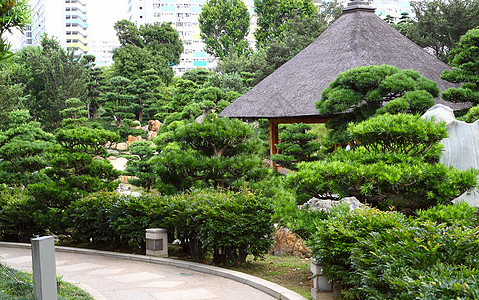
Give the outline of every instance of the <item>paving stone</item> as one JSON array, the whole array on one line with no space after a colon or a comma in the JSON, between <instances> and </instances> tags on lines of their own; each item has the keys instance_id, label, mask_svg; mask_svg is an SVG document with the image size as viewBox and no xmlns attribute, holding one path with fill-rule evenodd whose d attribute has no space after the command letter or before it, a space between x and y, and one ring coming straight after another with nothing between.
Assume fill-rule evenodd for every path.
<instances>
[{"instance_id":1,"label":"paving stone","mask_svg":"<svg viewBox=\"0 0 479 300\"><path fill-rule=\"evenodd\" d=\"M146 272L140 272L136 273L131 273L129 274L116 276L108 277L106 278L112 280L126 283L129 282L133 282L147 280L152 280L160 278L164 278L166 276L159 275L154 273Z\"/></svg>"},{"instance_id":2,"label":"paving stone","mask_svg":"<svg viewBox=\"0 0 479 300\"><path fill-rule=\"evenodd\" d=\"M186 282L178 281L154 281L141 285L141 287L164 288L172 288L180 285L185 283Z\"/></svg>"},{"instance_id":3,"label":"paving stone","mask_svg":"<svg viewBox=\"0 0 479 300\"><path fill-rule=\"evenodd\" d=\"M104 267L104 265L95 264L89 263L78 263L80 264L75 264L64 266L59 267L56 269L61 270L67 272L73 272L82 271L90 269L96 269Z\"/></svg>"},{"instance_id":4,"label":"paving stone","mask_svg":"<svg viewBox=\"0 0 479 300\"><path fill-rule=\"evenodd\" d=\"M152 295L158 300L182 300L186 299L190 300L209 299L219 298L218 297L218 296L212 293L205 289L201 288L197 289L193 289L178 291L167 292L161 293L156 293Z\"/></svg>"},{"instance_id":5,"label":"paving stone","mask_svg":"<svg viewBox=\"0 0 479 300\"><path fill-rule=\"evenodd\" d=\"M117 274L125 270L123 269L98 269L100 270L95 270L88 273L88 274L93 275L106 275Z\"/></svg>"}]
</instances>

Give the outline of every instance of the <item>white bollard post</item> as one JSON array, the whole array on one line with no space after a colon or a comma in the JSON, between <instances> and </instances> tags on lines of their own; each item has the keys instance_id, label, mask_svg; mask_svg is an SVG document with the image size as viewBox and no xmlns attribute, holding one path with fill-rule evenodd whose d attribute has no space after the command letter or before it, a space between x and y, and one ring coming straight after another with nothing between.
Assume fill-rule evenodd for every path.
<instances>
[{"instance_id":1,"label":"white bollard post","mask_svg":"<svg viewBox=\"0 0 479 300\"><path fill-rule=\"evenodd\" d=\"M151 229L146 229L146 255L149 256L164 257L168 257L168 239L167 230L162 228L153 228Z\"/></svg>"},{"instance_id":2,"label":"white bollard post","mask_svg":"<svg viewBox=\"0 0 479 300\"><path fill-rule=\"evenodd\" d=\"M32 257L34 288L34 296L35 300L53 300L58 299L57 292L56 271L54 243L54 239L51 235L30 240L31 241Z\"/></svg>"}]
</instances>

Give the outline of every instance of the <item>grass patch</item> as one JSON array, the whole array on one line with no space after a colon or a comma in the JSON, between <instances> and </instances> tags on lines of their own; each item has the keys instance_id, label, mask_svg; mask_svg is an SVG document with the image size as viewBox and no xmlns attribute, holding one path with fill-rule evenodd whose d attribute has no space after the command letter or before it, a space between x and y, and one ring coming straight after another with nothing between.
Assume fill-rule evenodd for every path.
<instances>
[{"instance_id":1,"label":"grass patch","mask_svg":"<svg viewBox=\"0 0 479 300\"><path fill-rule=\"evenodd\" d=\"M34 299L34 295L33 274L26 272L17 270L7 267L2 264L0 267L0 300L21 300ZM63 281L61 277L57 277L58 300L95 300L90 295L73 284Z\"/></svg>"},{"instance_id":2,"label":"grass patch","mask_svg":"<svg viewBox=\"0 0 479 300\"><path fill-rule=\"evenodd\" d=\"M312 275L310 271L310 260L292 256L278 256L266 255L264 259L254 261L249 256L245 265L235 268L231 267L229 268L273 282L291 290L309 299L311 296L311 279Z\"/></svg>"}]
</instances>

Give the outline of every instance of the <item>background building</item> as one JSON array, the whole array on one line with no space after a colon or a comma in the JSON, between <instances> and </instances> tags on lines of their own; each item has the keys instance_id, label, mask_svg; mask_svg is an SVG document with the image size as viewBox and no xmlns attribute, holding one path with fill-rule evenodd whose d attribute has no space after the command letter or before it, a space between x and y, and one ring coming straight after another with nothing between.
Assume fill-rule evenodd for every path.
<instances>
[{"instance_id":1,"label":"background building","mask_svg":"<svg viewBox=\"0 0 479 300\"><path fill-rule=\"evenodd\" d=\"M411 18L413 16L411 7L410 6L410 1L406 0L373 0L370 4L376 8L375 14L379 16L384 19L388 15L389 15L395 18L395 22L399 21L402 13L408 13Z\"/></svg>"},{"instance_id":2,"label":"background building","mask_svg":"<svg viewBox=\"0 0 479 300\"><path fill-rule=\"evenodd\" d=\"M180 62L174 69L176 74L180 75L189 70L200 67L210 70L215 70L217 63L217 59L204 51L204 44L201 39L198 18L203 6L207 1L203 0L128 0L128 20L134 22L139 26L144 24L163 23L170 22L174 28L178 31L180 38L183 42L184 50L180 58ZM254 42L253 34L256 22L253 16L248 37L249 43ZM244 0L245 4L248 8L251 16L254 12L254 0Z\"/></svg>"},{"instance_id":3,"label":"background building","mask_svg":"<svg viewBox=\"0 0 479 300\"><path fill-rule=\"evenodd\" d=\"M42 37L45 33L56 38L59 42L61 46L67 49L74 49L76 55L87 54L89 50L88 27L87 5L86 0L31 0L32 18L31 31L26 31L23 41L23 46L29 45L29 34L31 34L31 45L39 45Z\"/></svg>"}]
</instances>

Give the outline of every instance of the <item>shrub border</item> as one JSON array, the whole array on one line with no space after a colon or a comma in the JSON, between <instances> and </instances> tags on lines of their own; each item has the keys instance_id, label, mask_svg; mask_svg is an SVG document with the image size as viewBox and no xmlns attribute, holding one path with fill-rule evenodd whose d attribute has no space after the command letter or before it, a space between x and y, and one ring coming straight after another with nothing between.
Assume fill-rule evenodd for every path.
<instances>
[{"instance_id":1,"label":"shrub border","mask_svg":"<svg viewBox=\"0 0 479 300\"><path fill-rule=\"evenodd\" d=\"M237 282L242 283L259 290L277 299L284 300L308 300L300 295L279 285L263 279L237 271L225 269L219 267L206 265L198 263L178 260L167 258L162 258L139 255L134 254L120 253L96 250L69 247L55 246L55 251L61 252L94 255L143 262L166 265L177 267L230 279ZM25 248L30 249L32 245L28 244L20 243L0 242L0 246L11 248Z\"/></svg>"}]
</instances>

